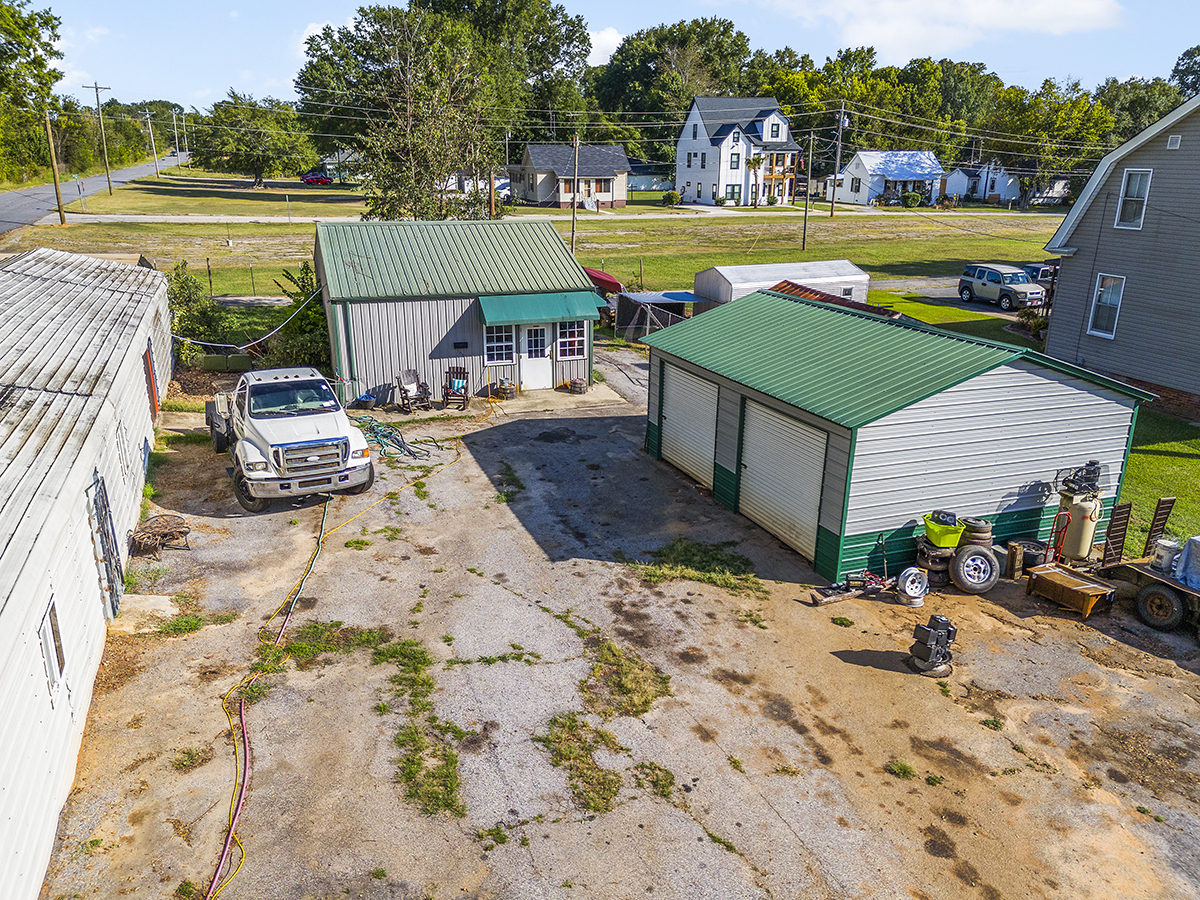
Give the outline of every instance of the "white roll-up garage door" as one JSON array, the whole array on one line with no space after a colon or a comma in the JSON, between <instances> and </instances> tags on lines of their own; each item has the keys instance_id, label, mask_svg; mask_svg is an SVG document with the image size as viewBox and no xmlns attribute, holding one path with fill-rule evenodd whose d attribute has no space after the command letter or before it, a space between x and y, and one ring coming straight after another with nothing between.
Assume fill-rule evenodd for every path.
<instances>
[{"instance_id":1,"label":"white roll-up garage door","mask_svg":"<svg viewBox=\"0 0 1200 900\"><path fill-rule=\"evenodd\" d=\"M678 467L708 488L713 488L713 479L718 391L716 385L666 363L663 374L661 457Z\"/></svg>"},{"instance_id":2,"label":"white roll-up garage door","mask_svg":"<svg viewBox=\"0 0 1200 900\"><path fill-rule=\"evenodd\" d=\"M806 425L747 399L743 433L739 504L739 511L806 556L810 560L814 558L827 437L826 433Z\"/></svg>"}]
</instances>

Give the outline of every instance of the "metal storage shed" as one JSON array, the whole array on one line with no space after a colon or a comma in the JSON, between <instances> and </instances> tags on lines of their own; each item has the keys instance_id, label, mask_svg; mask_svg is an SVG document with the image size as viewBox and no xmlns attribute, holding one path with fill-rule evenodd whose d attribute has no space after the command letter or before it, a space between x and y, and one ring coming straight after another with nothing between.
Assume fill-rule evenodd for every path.
<instances>
[{"instance_id":1,"label":"metal storage shed","mask_svg":"<svg viewBox=\"0 0 1200 900\"><path fill-rule=\"evenodd\" d=\"M37 898L53 845L59 813L70 789L94 680L104 647L106 619L116 613L121 597L128 534L139 518L145 467L152 444L154 417L171 375L171 340L165 276L153 270L51 250L35 250L0 263L0 798L0 897L22 900Z\"/></svg>"},{"instance_id":2,"label":"metal storage shed","mask_svg":"<svg viewBox=\"0 0 1200 900\"><path fill-rule=\"evenodd\" d=\"M707 311L716 305L738 299L756 291L768 289L782 281L787 280L864 304L868 301L869 275L849 261L842 259L804 262L734 266L717 266L701 271L694 276L695 312Z\"/></svg>"},{"instance_id":3,"label":"metal storage shed","mask_svg":"<svg viewBox=\"0 0 1200 900\"><path fill-rule=\"evenodd\" d=\"M1107 514L1119 493L1138 403L1152 395L1024 348L962 336L764 290L645 338L651 348L647 446L652 455L672 463L712 490L717 502L756 521L812 561L817 572L832 581L865 568L882 570L881 536L885 538L889 567L912 562L923 514L938 508L991 519L995 537L1047 536L1058 501L1051 486L1057 471L1096 458L1102 465L1103 504Z\"/></svg>"},{"instance_id":4,"label":"metal storage shed","mask_svg":"<svg viewBox=\"0 0 1200 900\"><path fill-rule=\"evenodd\" d=\"M387 400L399 373L412 367L437 391L451 365L467 368L471 392L505 377L524 389L552 388L578 378L591 381L592 322L598 320L601 302L590 279L549 222L512 220L317 224L315 260L329 327L338 392L344 401L368 392L379 400Z\"/></svg>"}]
</instances>

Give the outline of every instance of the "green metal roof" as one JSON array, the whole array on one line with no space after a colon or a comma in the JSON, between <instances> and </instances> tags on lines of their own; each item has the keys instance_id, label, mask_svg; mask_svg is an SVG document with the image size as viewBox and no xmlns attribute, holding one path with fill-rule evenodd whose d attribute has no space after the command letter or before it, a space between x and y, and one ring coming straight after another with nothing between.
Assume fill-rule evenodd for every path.
<instances>
[{"instance_id":1,"label":"green metal roof","mask_svg":"<svg viewBox=\"0 0 1200 900\"><path fill-rule=\"evenodd\" d=\"M502 221L446 221L317 223L316 243L323 262L329 295L334 300L413 299L594 290L591 282L549 221L508 220Z\"/></svg>"},{"instance_id":2,"label":"green metal roof","mask_svg":"<svg viewBox=\"0 0 1200 900\"><path fill-rule=\"evenodd\" d=\"M595 292L556 293L501 295L483 296L479 298L481 317L485 325L524 325L577 320L599 320Z\"/></svg>"},{"instance_id":3,"label":"green metal roof","mask_svg":"<svg viewBox=\"0 0 1200 900\"><path fill-rule=\"evenodd\" d=\"M650 335L644 343L850 429L865 425L991 369L1017 359L1027 359L1142 400L1152 396L1120 383L1017 346L967 337L762 290Z\"/></svg>"}]
</instances>

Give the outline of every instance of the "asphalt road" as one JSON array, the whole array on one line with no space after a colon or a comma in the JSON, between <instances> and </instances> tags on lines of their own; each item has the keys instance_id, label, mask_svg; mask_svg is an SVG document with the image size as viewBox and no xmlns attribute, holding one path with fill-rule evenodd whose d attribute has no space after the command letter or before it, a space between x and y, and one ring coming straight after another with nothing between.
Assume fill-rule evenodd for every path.
<instances>
[{"instance_id":1,"label":"asphalt road","mask_svg":"<svg viewBox=\"0 0 1200 900\"><path fill-rule=\"evenodd\" d=\"M0 193L0 235L22 226L32 224L48 215L56 213L56 202L53 182L46 185ZM153 161L112 172L112 181L114 188L140 177L153 173L155 169ZM81 179L84 198L107 189L106 176L102 174ZM65 179L62 186L64 204L77 200L81 194L74 179ZM164 159L159 165L173 165L174 160Z\"/></svg>"}]
</instances>

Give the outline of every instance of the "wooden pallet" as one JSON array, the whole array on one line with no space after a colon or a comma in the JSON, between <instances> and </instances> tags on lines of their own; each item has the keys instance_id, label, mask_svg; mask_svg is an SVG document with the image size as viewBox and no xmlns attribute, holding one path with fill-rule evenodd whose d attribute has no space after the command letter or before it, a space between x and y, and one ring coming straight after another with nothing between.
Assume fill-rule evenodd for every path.
<instances>
[{"instance_id":1,"label":"wooden pallet","mask_svg":"<svg viewBox=\"0 0 1200 900\"><path fill-rule=\"evenodd\" d=\"M1106 533L1101 562L1101 567L1107 567L1115 565L1121 561L1131 515L1132 502L1124 502L1113 507Z\"/></svg>"},{"instance_id":2,"label":"wooden pallet","mask_svg":"<svg viewBox=\"0 0 1200 900\"><path fill-rule=\"evenodd\" d=\"M1151 556L1156 548L1156 543L1164 533L1166 525L1176 499L1175 497L1165 497L1159 499L1151 521L1150 528L1142 556L1147 557Z\"/></svg>"}]
</instances>

